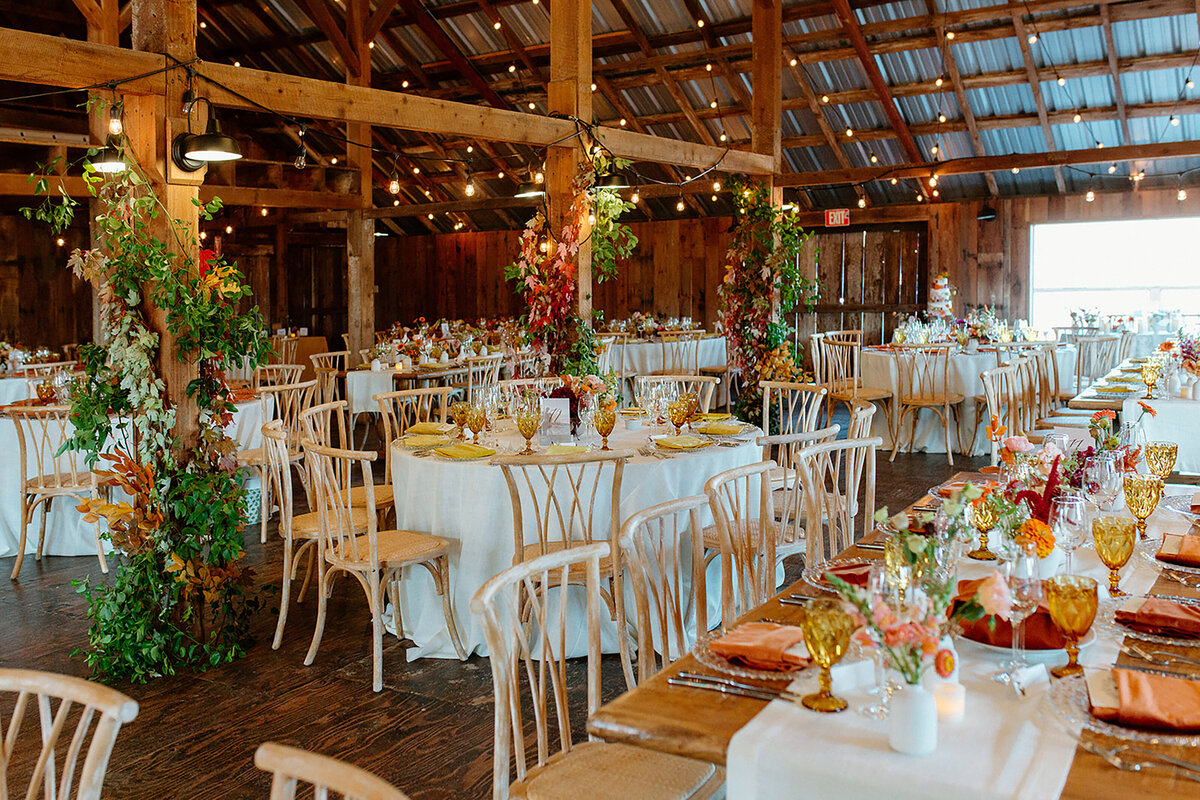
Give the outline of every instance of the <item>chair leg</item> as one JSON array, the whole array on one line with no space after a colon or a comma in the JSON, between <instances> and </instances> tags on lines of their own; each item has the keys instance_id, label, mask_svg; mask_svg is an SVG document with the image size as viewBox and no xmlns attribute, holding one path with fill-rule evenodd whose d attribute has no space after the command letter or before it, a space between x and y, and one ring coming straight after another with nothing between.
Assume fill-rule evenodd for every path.
<instances>
[{"instance_id":1,"label":"chair leg","mask_svg":"<svg viewBox=\"0 0 1200 800\"><path fill-rule=\"evenodd\" d=\"M22 565L27 538L27 529L31 510L27 496L22 496L20 531L18 547L14 567L9 579L16 581Z\"/></svg>"},{"instance_id":2,"label":"chair leg","mask_svg":"<svg viewBox=\"0 0 1200 800\"><path fill-rule=\"evenodd\" d=\"M442 599L445 621L454 647L461 661L467 660L467 654L462 644L452 607L452 601L450 589L448 556L442 555L436 561L436 567L437 571L434 575L435 585Z\"/></svg>"},{"instance_id":3,"label":"chair leg","mask_svg":"<svg viewBox=\"0 0 1200 800\"><path fill-rule=\"evenodd\" d=\"M42 502L41 507L39 536L35 556L35 561L40 561L42 557L43 553L48 511L52 498L50 497L45 497Z\"/></svg>"},{"instance_id":4,"label":"chair leg","mask_svg":"<svg viewBox=\"0 0 1200 800\"><path fill-rule=\"evenodd\" d=\"M266 526L269 514L270 502L270 478L268 470L259 468L258 472L260 480L260 543L265 544L267 540Z\"/></svg>"},{"instance_id":5,"label":"chair leg","mask_svg":"<svg viewBox=\"0 0 1200 800\"><path fill-rule=\"evenodd\" d=\"M390 571L385 571L386 582L381 587L379 573L375 574L365 588L367 592L372 620L372 686L374 693L382 690L382 635L383 631L382 614L383 599L382 594L394 578Z\"/></svg>"},{"instance_id":6,"label":"chair leg","mask_svg":"<svg viewBox=\"0 0 1200 800\"><path fill-rule=\"evenodd\" d=\"M299 551L295 554L292 569L291 580L295 580L295 574L298 569L298 560L300 555L307 547L307 553L308 557L305 570L305 576L296 600L298 604L302 603L310 583L315 563L317 566L317 571L320 571L318 555L316 548L311 541L301 547Z\"/></svg>"},{"instance_id":7,"label":"chair leg","mask_svg":"<svg viewBox=\"0 0 1200 800\"><path fill-rule=\"evenodd\" d=\"M281 643L287 615L292 575L293 543L291 537L287 536L284 540L284 553L279 615L275 634L272 645L272 649L278 649Z\"/></svg>"},{"instance_id":8,"label":"chair leg","mask_svg":"<svg viewBox=\"0 0 1200 800\"><path fill-rule=\"evenodd\" d=\"M306 666L312 664L321 641L325 624L327 595L325 583L330 580L337 570L329 570L322 575L318 587L318 613L312 641L304 662Z\"/></svg>"}]
</instances>

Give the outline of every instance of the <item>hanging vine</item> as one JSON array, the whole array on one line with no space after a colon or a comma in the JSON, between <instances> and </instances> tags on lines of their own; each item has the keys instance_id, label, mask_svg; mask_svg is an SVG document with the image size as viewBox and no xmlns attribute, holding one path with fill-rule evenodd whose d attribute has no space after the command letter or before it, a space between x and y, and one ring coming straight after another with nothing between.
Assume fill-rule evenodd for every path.
<instances>
[{"instance_id":1,"label":"hanging vine","mask_svg":"<svg viewBox=\"0 0 1200 800\"><path fill-rule=\"evenodd\" d=\"M253 590L252 571L243 565L243 492L237 471L236 445L223 431L235 408L223 374L247 359L252 367L265 362L270 350L258 308L240 314L237 304L251 292L237 268L205 250L198 262L185 257L187 227L170 218L130 152L121 148L129 170L102 178L84 161L84 177L91 195L99 200L94 249L72 251L68 266L96 288L107 344L81 347L84 374L73 395L71 418L76 431L63 447L80 450L105 481L122 490L129 499L83 501L80 506L88 522L104 519L118 560L106 583L75 582L90 606L88 663L99 676L141 681L187 668L200 670L244 655L251 616L262 604ZM148 321L150 305L164 312L179 362L199 362L199 375L185 389L199 407L199 443L189 444L175 436L176 414L158 367L160 337ZM58 165L50 163L32 178L43 203L21 211L28 218L46 222L57 232L71 224L78 202L68 196L50 197L47 174ZM201 216L210 220L221 203L198 204Z\"/></svg>"},{"instance_id":2,"label":"hanging vine","mask_svg":"<svg viewBox=\"0 0 1200 800\"><path fill-rule=\"evenodd\" d=\"M804 277L799 258L804 242L812 235L803 229L796 218L772 204L770 192L765 184L749 181L741 176L732 176L727 183L739 208L732 241L726 255L727 262L723 280L718 289L721 305L721 318L734 367L741 370L744 385L736 403L740 419L753 419L761 415L762 392L758 387L759 380L794 380L801 376L800 352L791 339L795 329L785 321L785 315L804 305L809 312L814 307L818 292L818 282Z\"/></svg>"}]
</instances>

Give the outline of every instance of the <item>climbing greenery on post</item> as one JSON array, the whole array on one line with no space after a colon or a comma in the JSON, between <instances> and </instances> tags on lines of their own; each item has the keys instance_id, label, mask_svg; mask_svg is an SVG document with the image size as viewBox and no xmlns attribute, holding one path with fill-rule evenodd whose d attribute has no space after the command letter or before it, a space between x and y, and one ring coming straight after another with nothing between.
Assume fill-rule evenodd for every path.
<instances>
[{"instance_id":1,"label":"climbing greenery on post","mask_svg":"<svg viewBox=\"0 0 1200 800\"><path fill-rule=\"evenodd\" d=\"M812 235L802 228L795 216L773 205L767 184L749 181L742 176L732 176L727 184L737 205L732 241L727 251L725 274L717 292L721 300L721 317L733 368L741 369L742 389L737 401L738 416L743 419L756 419L761 415L762 393L758 386L760 380L795 380L803 376L799 365L801 353L792 340L794 328L784 320L786 315L803 306L809 311L814 307L818 291L818 282L804 277L799 258L804 242Z\"/></svg>"},{"instance_id":2,"label":"climbing greenery on post","mask_svg":"<svg viewBox=\"0 0 1200 800\"><path fill-rule=\"evenodd\" d=\"M113 491L112 502L85 500L79 505L88 522L103 519L117 555L115 570L104 583L75 582L91 608L87 661L98 676L142 681L184 669L202 670L244 655L252 614L262 606L253 588L253 571L243 566L243 492L237 471L236 444L223 431L235 408L223 374L231 368L265 363L270 350L258 308L239 313L237 304L251 292L235 266L204 250L198 262L186 256L191 232L181 221L165 218L166 210L131 154L122 148L129 170L102 178L84 161L84 179L99 208L94 249L72 251L68 266L96 289L107 344L81 347L84 372L73 393L71 417L75 432L63 447L80 450ZM199 364L199 375L185 389L199 408L199 436L186 441L176 435L177 415L158 367L161 335L151 325L151 306L164 316L175 350L165 356ZM60 231L72 222L78 202L66 195L50 197L47 173L56 167L52 162L32 178L43 203L21 212ZM198 204L201 216L210 220L221 203Z\"/></svg>"}]
</instances>

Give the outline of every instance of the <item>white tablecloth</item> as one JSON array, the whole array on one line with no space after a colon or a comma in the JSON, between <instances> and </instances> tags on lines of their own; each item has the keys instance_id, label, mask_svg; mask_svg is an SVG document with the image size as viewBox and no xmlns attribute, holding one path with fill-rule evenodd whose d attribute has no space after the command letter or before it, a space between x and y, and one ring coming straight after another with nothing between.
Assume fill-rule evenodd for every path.
<instances>
[{"instance_id":1,"label":"white tablecloth","mask_svg":"<svg viewBox=\"0 0 1200 800\"><path fill-rule=\"evenodd\" d=\"M659 341L634 341L624 345L618 344L613 346L611 362L613 369L622 369L626 375L644 375L662 371L664 367L663 344ZM698 345L698 363L701 368L705 367L724 366L726 361L725 340L723 336L702 338ZM622 363L622 352L624 359Z\"/></svg>"},{"instance_id":2,"label":"white tablecloth","mask_svg":"<svg viewBox=\"0 0 1200 800\"><path fill-rule=\"evenodd\" d=\"M0 459L0 557L16 556L20 538L20 469L17 457L19 446L15 424L10 417L0 417L0 453L12 456ZM81 516L75 509L77 502L72 498L58 498L49 502L44 553L51 555L95 555L94 526L82 522ZM242 449L261 446L262 406L257 399L237 404L229 432ZM39 508L30 522L26 540L26 553L33 553L36 549L41 511ZM111 549L109 542L104 542L106 549ZM103 461L97 468L104 468ZM29 461L32 469L32 456Z\"/></svg>"},{"instance_id":3,"label":"white tablecloth","mask_svg":"<svg viewBox=\"0 0 1200 800\"><path fill-rule=\"evenodd\" d=\"M965 398L959 412L959 432L964 442L969 442L970 448L965 448L952 432L951 441L957 452L967 452L971 455L985 455L990 453L990 446L983 432L984 425L978 425L973 398L984 394L980 374L997 366L995 351L981 351L974 353L957 352L950 355L950 375L948 380L950 392L962 394ZM887 389L896 394L898 374L894 355L888 350L863 348L860 369L863 387ZM912 449L918 452L945 453L945 434L938 417L933 411L920 411ZM1073 347L1059 347L1056 351L1060 381L1072 380L1075 366L1075 351ZM872 435L883 437L885 448L891 448L891 438L885 415L877 412L872 422ZM905 442L915 412L909 412L900 439Z\"/></svg>"},{"instance_id":4,"label":"white tablecloth","mask_svg":"<svg viewBox=\"0 0 1200 800\"><path fill-rule=\"evenodd\" d=\"M1047 683L1029 687L1025 697L1018 702L1009 690L991 681L1005 656L967 641L958 640L960 681L966 688L966 716L961 722L939 722L938 748L932 755L920 758L897 754L887 745L888 721L866 717L852 710L867 701L865 687L848 680L840 689L836 674L832 691L850 701L851 709L839 714L818 714L788 702L772 701L732 738L727 756L727 796L732 800L775 800L791 798L1019 798L1034 800L1060 796L1075 753L1075 741L1058 726L1042 702ZM1116 633L1099 631L1096 640L1082 649L1079 661L1087 667L1112 665L1120 646ZM1122 571L1121 588L1134 594L1148 591L1158 572L1137 554ZM1076 550L1074 572L1099 580L1102 598L1107 597L1107 572L1091 548ZM1161 510L1150 519L1150 535L1161 535L1161 531L1187 532L1189 521ZM994 567L964 560L959 578L983 577ZM807 673L793 684L808 693L815 676ZM1172 486L1167 493L1186 493L1186 487Z\"/></svg>"},{"instance_id":5,"label":"white tablecloth","mask_svg":"<svg viewBox=\"0 0 1200 800\"><path fill-rule=\"evenodd\" d=\"M1164 440L1176 442L1179 448L1175 468L1177 472L1200 473L1200 401L1177 399L1156 399L1144 401L1154 409L1157 414L1144 413L1138 405L1138 399L1131 398L1124 401L1121 418L1122 422L1134 422L1139 424L1148 441Z\"/></svg>"},{"instance_id":6,"label":"white tablecloth","mask_svg":"<svg viewBox=\"0 0 1200 800\"><path fill-rule=\"evenodd\" d=\"M0 406L7 405L30 397L29 392L28 380L23 377L7 377L0 379Z\"/></svg>"},{"instance_id":7,"label":"white tablecloth","mask_svg":"<svg viewBox=\"0 0 1200 800\"><path fill-rule=\"evenodd\" d=\"M511 500L501 469L486 461L461 463L432 457L418 458L398 444L392 443L392 475L398 528L432 533L451 541L450 578L454 610L463 644L468 652L487 653L480 622L470 613L470 600L480 586L495 574L512 565L515 547ZM761 461L762 449L752 443L737 447L710 447L698 453L675 456L663 460L637 455L625 465L620 512L625 519L640 510L665 501L703 493L704 482L720 471ZM446 632L441 603L424 568L409 567L400 586L404 632L418 647L406 651L409 659L424 657L457 658ZM647 429L632 431L616 430L608 442L613 449L635 449L647 443ZM512 452L524 447L509 421L501 422L500 448ZM595 530L608 532L608 505L600 500ZM719 621L719 591L709 590L709 620ZM712 574L719 576L719 559ZM582 620L582 601L576 610ZM389 618L388 631L396 632ZM581 639L578 654L585 652Z\"/></svg>"},{"instance_id":8,"label":"white tablecloth","mask_svg":"<svg viewBox=\"0 0 1200 800\"><path fill-rule=\"evenodd\" d=\"M379 413L379 405L373 398L375 394L390 392L397 388L393 377L394 371L389 369L381 371L359 370L348 371L346 375L346 392L349 414L352 416L363 413Z\"/></svg>"}]
</instances>

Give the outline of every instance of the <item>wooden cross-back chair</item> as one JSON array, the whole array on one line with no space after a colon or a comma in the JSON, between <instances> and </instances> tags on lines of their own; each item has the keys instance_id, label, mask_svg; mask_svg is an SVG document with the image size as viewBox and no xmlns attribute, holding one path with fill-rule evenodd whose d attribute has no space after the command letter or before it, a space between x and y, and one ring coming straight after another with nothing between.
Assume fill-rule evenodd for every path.
<instances>
[{"instance_id":1,"label":"wooden cross-back chair","mask_svg":"<svg viewBox=\"0 0 1200 800\"><path fill-rule=\"evenodd\" d=\"M55 497L69 497L78 500L108 497L109 489L86 464L82 452L70 448L60 454L59 450L74 431L70 420L71 406L11 407L8 412L17 431L20 486L20 527L18 547L11 579L17 580L24 558L28 527L34 513L41 506L41 516L35 560L41 561L45 542L48 507ZM107 574L108 568L100 533L100 524L98 520L93 525L97 555L102 571Z\"/></svg>"},{"instance_id":2,"label":"wooden cross-back chair","mask_svg":"<svg viewBox=\"0 0 1200 800\"><path fill-rule=\"evenodd\" d=\"M445 539L425 533L405 530L379 530L371 463L378 457L375 453L324 447L305 439L302 443L311 486L310 493L318 513L324 571L317 589L318 605L316 629L304 663L309 666L315 658L324 630L327 600L335 576L342 572L354 578L365 592L371 616L373 664L372 688L377 692L382 689L382 644L385 592L390 594L398 638L403 638L398 583L406 566L419 565L428 571L441 598L447 628L460 659L466 658L454 620L450 592L449 559L450 543ZM356 471L361 471L363 491L359 494L343 491L345 478ZM365 514L367 532L362 534L358 524Z\"/></svg>"},{"instance_id":3,"label":"wooden cross-back chair","mask_svg":"<svg viewBox=\"0 0 1200 800\"><path fill-rule=\"evenodd\" d=\"M633 514L621 527L620 550L626 563L635 601L638 650L638 681L644 681L689 651L694 643L694 637L688 634L689 620L694 619L694 633L699 636L708 630L705 545L703 536L702 513L709 505L705 494L661 503Z\"/></svg>"},{"instance_id":4,"label":"wooden cross-back chair","mask_svg":"<svg viewBox=\"0 0 1200 800\"><path fill-rule=\"evenodd\" d=\"M807 522L805 565L810 566L819 565L855 542L858 512L863 509L862 536L872 531L875 504L876 453L883 440L877 436L863 439L847 439L811 445L800 450L797 457L797 464L803 496L804 518ZM858 500L860 489L864 494L862 502Z\"/></svg>"},{"instance_id":5,"label":"wooden cross-back chair","mask_svg":"<svg viewBox=\"0 0 1200 800\"><path fill-rule=\"evenodd\" d=\"M298 338L287 336L272 336L270 339L272 349L278 357L281 364L292 364L296 363L298 347Z\"/></svg>"},{"instance_id":6,"label":"wooden cross-back chair","mask_svg":"<svg viewBox=\"0 0 1200 800\"><path fill-rule=\"evenodd\" d=\"M9 798L8 785L14 783L12 797L41 798L48 800L99 800L112 750L122 725L133 721L138 713L138 704L131 698L109 687L70 676L29 670L0 669L0 796ZM24 793L17 789L21 784L28 786Z\"/></svg>"},{"instance_id":7,"label":"wooden cross-back chair","mask_svg":"<svg viewBox=\"0 0 1200 800\"><path fill-rule=\"evenodd\" d=\"M1114 335L1098 335L1094 336L1077 336L1075 342L1076 346L1075 393L1081 393L1090 385L1108 373L1117 363L1116 356L1121 337Z\"/></svg>"},{"instance_id":8,"label":"wooden cross-back chair","mask_svg":"<svg viewBox=\"0 0 1200 800\"><path fill-rule=\"evenodd\" d=\"M311 785L313 798L327 798L336 793L347 799L358 798L373 800L408 800L408 796L377 776L360 768L334 758L273 742L265 742L255 752L254 764L260 769L273 774L270 800L295 800L301 783Z\"/></svg>"},{"instance_id":9,"label":"wooden cross-back chair","mask_svg":"<svg viewBox=\"0 0 1200 800\"><path fill-rule=\"evenodd\" d=\"M895 346L891 352L896 361L897 380L893 393L896 399L895 427L891 458L892 461L901 448L901 439L905 419L912 415L912 424L908 439L908 450L912 451L921 410L929 410L935 413L944 428L947 460L953 466L953 449L950 443L952 426L958 443L958 415L964 396L949 390L950 370L949 366L950 346Z\"/></svg>"},{"instance_id":10,"label":"wooden cross-back chair","mask_svg":"<svg viewBox=\"0 0 1200 800\"><path fill-rule=\"evenodd\" d=\"M264 423L279 419L286 435L289 461L297 471L302 482L307 486L307 474L299 467L303 456L300 446L301 432L300 413L311 405L317 385L316 379L305 382L259 387L258 394ZM272 491L270 471L267 467L265 447L260 447L240 450L237 454L238 466L248 470L260 480L260 542L266 543L266 528L270 515Z\"/></svg>"},{"instance_id":11,"label":"wooden cross-back chair","mask_svg":"<svg viewBox=\"0 0 1200 800\"><path fill-rule=\"evenodd\" d=\"M1053 328L1058 342L1066 344L1074 344L1079 336L1093 336L1100 333L1100 328L1093 326L1056 326Z\"/></svg>"},{"instance_id":12,"label":"wooden cross-back chair","mask_svg":"<svg viewBox=\"0 0 1200 800\"><path fill-rule=\"evenodd\" d=\"M471 611L479 618L490 654L495 700L492 800L532 797L567 800L587 794L587 786L603 783L610 794L645 800L689 800L712 797L723 786L724 771L707 762L670 755L632 745L591 740L579 743L572 742L572 729L598 709L601 701L601 662L602 588L606 581L604 564L611 561L611 543L595 542L549 553L508 568L485 583L472 598ZM587 638L585 697L570 703L570 690L578 681L568 678L567 643L582 626ZM553 600L551 588L570 582L581 586L586 596L585 620L567 616L567 603Z\"/></svg>"},{"instance_id":13,"label":"wooden cross-back chair","mask_svg":"<svg viewBox=\"0 0 1200 800\"><path fill-rule=\"evenodd\" d=\"M601 351L597 354L597 374L601 375L605 375L612 369L613 351L612 349L616 340L616 336L605 334L597 339Z\"/></svg>"},{"instance_id":14,"label":"wooden cross-back chair","mask_svg":"<svg viewBox=\"0 0 1200 800\"><path fill-rule=\"evenodd\" d=\"M514 523L514 564L528 561L542 555L598 541L618 542L620 526L622 522L620 498L625 465L634 452L625 450L559 455L510 455L493 457L493 463L500 465L509 491ZM612 557L604 560L602 568L609 587L605 595L612 619L617 623L619 646L627 683L631 688L634 682L628 646L618 548L614 548Z\"/></svg>"},{"instance_id":15,"label":"wooden cross-back chair","mask_svg":"<svg viewBox=\"0 0 1200 800\"><path fill-rule=\"evenodd\" d=\"M759 381L763 397L761 428L767 435L782 435L811 432L817 430L820 412L827 391L825 387L814 384L778 381ZM776 467L772 476L773 488L778 489L788 485L795 473L787 448L777 453L778 447L768 445L763 448L762 460L775 460Z\"/></svg>"},{"instance_id":16,"label":"wooden cross-back chair","mask_svg":"<svg viewBox=\"0 0 1200 800\"><path fill-rule=\"evenodd\" d=\"M629 372L627 362L627 349L633 334L626 332L614 332L605 332L604 338L611 340L608 350L608 360L609 366L614 372L617 379L618 390L622 395L626 389L625 383L633 377Z\"/></svg>"},{"instance_id":17,"label":"wooden cross-back chair","mask_svg":"<svg viewBox=\"0 0 1200 800\"><path fill-rule=\"evenodd\" d=\"M348 402L341 400L313 406L301 412L299 417L302 428L302 437L324 447L349 449L347 416ZM373 487L375 508L386 516L388 511L394 509L393 489L390 479L390 474L385 468L384 482ZM341 479L342 491L351 494L355 507L361 508L364 504L366 488L362 486L353 486L353 475L349 471ZM390 466L390 457L384 461Z\"/></svg>"},{"instance_id":18,"label":"wooden cross-back chair","mask_svg":"<svg viewBox=\"0 0 1200 800\"><path fill-rule=\"evenodd\" d=\"M825 372L824 377L818 376L818 382L827 387L826 416L828 422L836 404L843 403L849 407L856 399L880 404L887 418L889 433L892 429L893 395L889 388L864 386L861 376L862 331L840 331L826 334L822 342L822 360Z\"/></svg>"},{"instance_id":19,"label":"wooden cross-back chair","mask_svg":"<svg viewBox=\"0 0 1200 800\"><path fill-rule=\"evenodd\" d=\"M722 572L722 624L730 627L740 615L765 601L775 593L777 529L771 504L771 474L775 464L771 460L719 472L706 482L705 491L714 520Z\"/></svg>"},{"instance_id":20,"label":"wooden cross-back chair","mask_svg":"<svg viewBox=\"0 0 1200 800\"><path fill-rule=\"evenodd\" d=\"M420 422L447 423L450 403L449 397L453 389L447 386L381 392L372 396L379 406L384 446L386 480L390 480L390 444L403 436L409 427Z\"/></svg>"},{"instance_id":21,"label":"wooden cross-back chair","mask_svg":"<svg viewBox=\"0 0 1200 800\"><path fill-rule=\"evenodd\" d=\"M304 369L303 365L293 364L270 364L259 366L255 371L252 385L255 390L268 386L292 385L300 383Z\"/></svg>"},{"instance_id":22,"label":"wooden cross-back chair","mask_svg":"<svg viewBox=\"0 0 1200 800\"><path fill-rule=\"evenodd\" d=\"M472 356L467 359L466 401L473 403L481 403L482 393L489 389L498 385L500 372L504 358L502 354L495 354L482 356Z\"/></svg>"},{"instance_id":23,"label":"wooden cross-back chair","mask_svg":"<svg viewBox=\"0 0 1200 800\"><path fill-rule=\"evenodd\" d=\"M802 493L798 471L793 467L782 484L772 476L772 518L778 522L774 529L777 535L775 551L777 561L791 554L805 551L805 521L803 517ZM772 451L794 466L798 452L807 446L836 440L841 428L837 423L821 430L759 437L755 442L763 447L765 451ZM720 541L714 530L711 535L706 531L705 541L710 550L710 559L714 548L719 549Z\"/></svg>"},{"instance_id":24,"label":"wooden cross-back chair","mask_svg":"<svg viewBox=\"0 0 1200 800\"><path fill-rule=\"evenodd\" d=\"M253 386L256 376L256 368L251 366L251 356L243 356L239 363L225 372L226 381L231 385L248 386Z\"/></svg>"},{"instance_id":25,"label":"wooden cross-back chair","mask_svg":"<svg viewBox=\"0 0 1200 800\"><path fill-rule=\"evenodd\" d=\"M719 378L711 376L676 374L658 374L654 375L639 376L637 380L646 388L654 385L663 386L669 385L675 387L677 394L692 393L696 394L699 400L701 413L706 413L710 410L712 398L715 388L720 382Z\"/></svg>"},{"instance_id":26,"label":"wooden cross-back chair","mask_svg":"<svg viewBox=\"0 0 1200 800\"><path fill-rule=\"evenodd\" d=\"M78 363L77 361L62 361L58 362L54 362L34 364L28 364L23 367L23 371L27 377L45 379L53 376L61 371L68 371L73 370Z\"/></svg>"},{"instance_id":27,"label":"wooden cross-back chair","mask_svg":"<svg viewBox=\"0 0 1200 800\"><path fill-rule=\"evenodd\" d=\"M317 377L318 385L317 397L320 403L329 402L339 399L339 372L346 371L350 351L342 351L319 353L310 355L310 359Z\"/></svg>"},{"instance_id":28,"label":"wooden cross-back chair","mask_svg":"<svg viewBox=\"0 0 1200 800\"><path fill-rule=\"evenodd\" d=\"M504 379L498 382L501 404L507 414L513 415L525 396L529 394L538 395L545 395L562 384L561 378L554 376Z\"/></svg>"},{"instance_id":29,"label":"wooden cross-back chair","mask_svg":"<svg viewBox=\"0 0 1200 800\"><path fill-rule=\"evenodd\" d=\"M705 334L703 330L661 333L660 340L662 351L662 368L653 372L657 375L699 375L699 344Z\"/></svg>"},{"instance_id":30,"label":"wooden cross-back chair","mask_svg":"<svg viewBox=\"0 0 1200 800\"><path fill-rule=\"evenodd\" d=\"M1015 400L1012 387L1015 380L1015 365L1004 365L987 370L981 374L984 402L984 412L989 422L993 417L1009 431L1013 430ZM993 440L990 444L991 465L995 466L999 461L999 444Z\"/></svg>"},{"instance_id":31,"label":"wooden cross-back chair","mask_svg":"<svg viewBox=\"0 0 1200 800\"><path fill-rule=\"evenodd\" d=\"M734 365L727 337L724 337L724 363L721 365L701 366L699 371L703 375L709 375L718 378L720 382L719 386L725 399L725 412L732 412L732 397L735 388L740 382L739 380L741 373Z\"/></svg>"}]
</instances>

